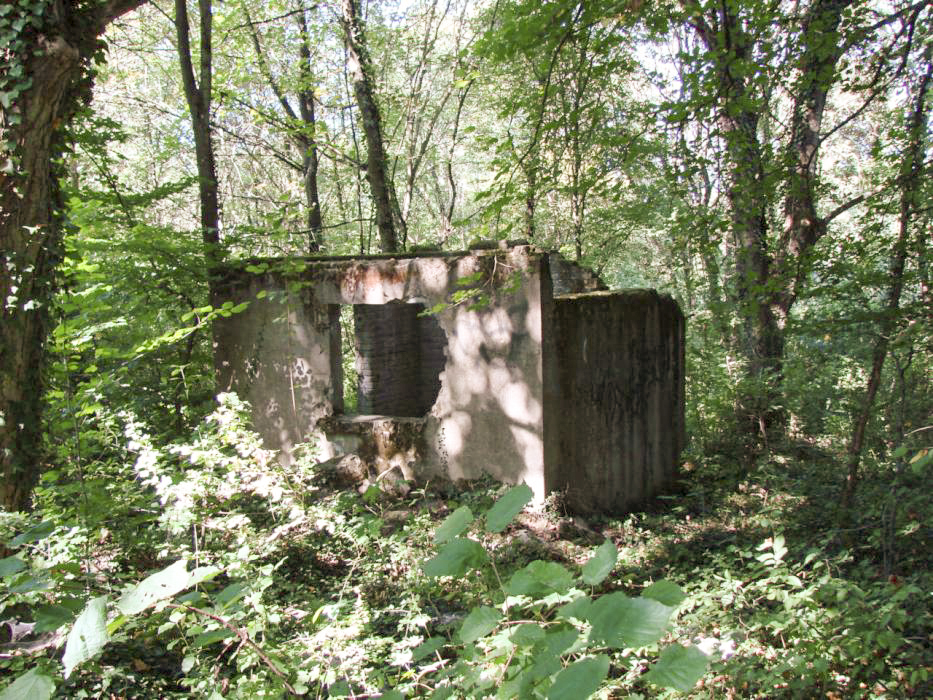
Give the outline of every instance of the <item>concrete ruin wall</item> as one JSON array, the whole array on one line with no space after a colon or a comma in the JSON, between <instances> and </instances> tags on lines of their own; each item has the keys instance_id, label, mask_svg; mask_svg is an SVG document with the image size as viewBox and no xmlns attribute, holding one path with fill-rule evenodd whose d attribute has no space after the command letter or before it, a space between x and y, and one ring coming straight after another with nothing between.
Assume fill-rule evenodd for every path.
<instances>
[{"instance_id":1,"label":"concrete ruin wall","mask_svg":"<svg viewBox=\"0 0 933 700\"><path fill-rule=\"evenodd\" d=\"M549 481L552 488L562 492L569 509L579 512L616 512L628 510L670 484L685 438L684 403L684 318L674 300L647 289L559 297L554 300L555 334L558 355L557 388L548 405L557 413L547 428L558 433L556 468Z\"/></svg>"},{"instance_id":2,"label":"concrete ruin wall","mask_svg":"<svg viewBox=\"0 0 933 700\"><path fill-rule=\"evenodd\" d=\"M563 489L576 509L617 512L648 496L671 476L683 438L683 320L672 301L653 296L638 303L623 295L554 296L554 284L565 294L587 292L600 287L595 275L528 245L470 252L257 262L228 270L226 299L251 302L246 311L215 322L215 360L221 390L235 390L253 406L255 424L268 447L280 450L287 461L295 444L323 436L324 458L352 451L370 462L378 475L393 470L406 478L474 479L486 474L509 483L527 482L540 501L551 490ZM339 317L341 304L354 306L360 390L359 415L345 415ZM599 392L632 392L647 388L654 392L646 405L674 402L649 419L628 414L643 410L639 398L606 409L588 405ZM640 324L653 334L638 353L611 347L614 342L631 346ZM646 314L659 320L666 313L681 323L657 321L654 327L638 319ZM665 375L647 348L669 357ZM622 436L641 428L653 433L640 441ZM607 489L595 500L573 496L594 489ZM641 364L611 371L605 367L633 361ZM439 306L432 316L419 316L421 310ZM457 301L467 291L479 296Z\"/></svg>"}]
</instances>

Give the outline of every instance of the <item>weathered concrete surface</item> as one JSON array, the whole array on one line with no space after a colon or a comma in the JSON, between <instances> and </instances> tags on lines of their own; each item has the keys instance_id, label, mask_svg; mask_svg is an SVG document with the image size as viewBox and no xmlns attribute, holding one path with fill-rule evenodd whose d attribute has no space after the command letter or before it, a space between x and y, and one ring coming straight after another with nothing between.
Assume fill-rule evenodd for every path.
<instances>
[{"instance_id":1,"label":"weathered concrete surface","mask_svg":"<svg viewBox=\"0 0 933 700\"><path fill-rule=\"evenodd\" d=\"M595 275L546 252L524 245L455 253L253 262L228 271L228 299L251 302L246 312L219 320L215 357L221 389L234 390L253 404L256 425L269 448L279 449L287 461L295 444L324 433L325 459L356 452L379 474L391 473L400 478L476 478L485 473L508 483L527 482L540 501L551 490L564 489L575 509L617 512L648 496L670 479L683 438L683 320L674 304L651 293L553 295L555 287L565 293L590 292L601 285ZM344 417L339 305L354 305L361 410L381 415ZM603 488L593 499L573 494ZM423 308L435 310L430 317L418 316ZM652 432L636 439L637 430Z\"/></svg>"},{"instance_id":2,"label":"weathered concrete surface","mask_svg":"<svg viewBox=\"0 0 933 700\"><path fill-rule=\"evenodd\" d=\"M356 335L362 347L361 362L376 370L364 374L364 380L379 380L382 389L361 392L377 398L367 406L396 416L421 413L425 420L423 452L416 455L419 477L477 478L486 472L507 482L526 482L540 494L544 493L540 284L548 256L527 246L450 254L285 261L257 261L228 273L228 298L236 303L251 300L247 311L217 322L220 330L215 356L221 388L236 391L253 404L256 424L267 445L280 450L287 461L294 445L311 438L320 419L343 412L340 348L339 305L353 304L358 318L372 315L366 305L389 306L395 342L419 349L424 361L399 373L406 381L395 382L398 358L379 340L381 329L368 326ZM422 319L400 307L411 304L419 308L444 307L430 318ZM477 295L459 302L455 295L472 291ZM487 299L480 309L470 307L481 295ZM389 411L393 398L403 404ZM426 397L436 397L428 407Z\"/></svg>"},{"instance_id":3,"label":"weathered concrete surface","mask_svg":"<svg viewBox=\"0 0 933 700\"><path fill-rule=\"evenodd\" d=\"M547 410L556 412L548 427L558 433L556 464L548 485L563 492L568 508L576 512L618 512L630 509L661 490L673 479L675 468L685 441L684 404L684 319L675 301L648 289L557 297L554 304L558 370L557 392L549 396Z\"/></svg>"}]
</instances>

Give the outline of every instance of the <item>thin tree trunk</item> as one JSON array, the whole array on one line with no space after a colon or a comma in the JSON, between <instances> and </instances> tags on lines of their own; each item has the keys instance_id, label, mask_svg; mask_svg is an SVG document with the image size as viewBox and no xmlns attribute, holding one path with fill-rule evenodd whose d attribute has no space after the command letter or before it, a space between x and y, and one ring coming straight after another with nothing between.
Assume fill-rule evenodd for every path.
<instances>
[{"instance_id":1,"label":"thin tree trunk","mask_svg":"<svg viewBox=\"0 0 933 700\"><path fill-rule=\"evenodd\" d=\"M397 252L398 245L393 216L392 202L380 112L376 103L371 64L356 0L342 0L342 10L341 19L348 51L349 69L352 78L355 98L358 106L367 148L367 175L375 208L377 225L382 253Z\"/></svg>"},{"instance_id":2,"label":"thin tree trunk","mask_svg":"<svg viewBox=\"0 0 933 700\"><path fill-rule=\"evenodd\" d=\"M98 38L112 20L142 4L144 0L117 0L84 4L77 10L74 3L57 0L38 17L39 27L24 21L14 40L8 46L10 54L0 65L6 99L13 102L0 102L0 480L0 508L9 511L28 510L42 460L42 395L45 382L46 342L55 287L54 272L62 257L63 240L62 213L63 205L58 182L63 173L57 162L63 151L63 129L91 93L90 59L98 50ZM6 17L14 27L18 12L32 12L32 7L20 8L12 3Z\"/></svg>"},{"instance_id":3,"label":"thin tree trunk","mask_svg":"<svg viewBox=\"0 0 933 700\"><path fill-rule=\"evenodd\" d=\"M322 249L324 240L323 223L318 186L319 157L316 136L316 121L311 56L310 37L304 7L299 15L301 41L299 75L300 73L299 110L302 121L309 133L304 140L303 164L304 172L304 187L307 210L307 223L309 231L309 250L313 253L318 252Z\"/></svg>"},{"instance_id":4,"label":"thin tree trunk","mask_svg":"<svg viewBox=\"0 0 933 700\"><path fill-rule=\"evenodd\" d=\"M895 331L909 245L910 229L921 183L920 175L926 151L926 133L929 116L929 107L926 100L933 74L933 45L928 45L924 57L927 68L918 88L916 100L907 120L908 143L901 169L902 188L899 206L899 228L889 268L890 284L880 331L873 350L872 363L863 404L854 424L847 451L847 475L841 503L844 510L851 508L860 476L859 469L865 434L882 376L882 372L892 335Z\"/></svg>"},{"instance_id":5,"label":"thin tree trunk","mask_svg":"<svg viewBox=\"0 0 933 700\"><path fill-rule=\"evenodd\" d=\"M323 245L323 226L318 187L319 158L316 137L316 121L311 63L310 37L304 6L298 14L299 32L301 40L299 51L299 67L300 85L298 93L298 104L299 110L297 114L270 69L263 52L258 31L245 4L243 10L251 35L252 42L260 71L281 105L289 121L288 126L289 135L302 153L301 172L305 197L308 240L308 251L313 254L319 252Z\"/></svg>"},{"instance_id":6,"label":"thin tree trunk","mask_svg":"<svg viewBox=\"0 0 933 700\"><path fill-rule=\"evenodd\" d=\"M195 143L196 162L199 180L199 199L201 235L206 261L211 306L219 307L223 301L219 288L219 283L223 253L220 243L220 207L211 122L212 82L212 13L211 0L199 0L199 45L200 52L199 75L196 79L192 58L186 0L175 0L176 17L175 21L180 65L185 94L191 117Z\"/></svg>"}]
</instances>

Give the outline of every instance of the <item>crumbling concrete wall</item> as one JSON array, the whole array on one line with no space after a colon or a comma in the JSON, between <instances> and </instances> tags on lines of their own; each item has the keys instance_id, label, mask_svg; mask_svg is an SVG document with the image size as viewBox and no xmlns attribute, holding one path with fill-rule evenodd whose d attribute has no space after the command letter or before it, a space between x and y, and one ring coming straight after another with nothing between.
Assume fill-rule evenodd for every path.
<instances>
[{"instance_id":1,"label":"crumbling concrete wall","mask_svg":"<svg viewBox=\"0 0 933 700\"><path fill-rule=\"evenodd\" d=\"M647 292L555 295L555 290L587 293L600 286L596 276L552 254L524 245L455 253L253 262L228 271L226 299L251 302L246 311L217 321L216 365L221 389L236 391L253 405L255 423L266 444L289 460L293 446L323 432L325 459L347 452L368 456L377 475L392 469L405 478L473 479L488 474L507 483L527 482L541 501L549 491L562 490L574 510L619 512L651 495L672 476L683 440L683 319L672 300ZM340 306L354 305L361 376L359 412L375 416L345 416L342 391ZM430 317L418 316L422 309L434 309Z\"/></svg>"},{"instance_id":2,"label":"crumbling concrete wall","mask_svg":"<svg viewBox=\"0 0 933 700\"><path fill-rule=\"evenodd\" d=\"M290 459L292 447L308 439L320 419L343 407L341 355L338 306L312 304L310 289L297 283L293 276L276 272L230 275L224 297L237 304L248 300L249 305L244 312L214 321L214 359L218 388L222 391L235 391L252 406L254 426L269 448L283 450L286 460Z\"/></svg>"},{"instance_id":3,"label":"crumbling concrete wall","mask_svg":"<svg viewBox=\"0 0 933 700\"><path fill-rule=\"evenodd\" d=\"M674 300L648 289L557 297L554 302L557 373L556 392L549 394L548 409L553 415L547 426L557 434L556 461L548 485L562 492L569 508L577 512L625 512L663 489L673 479L679 456L685 442L684 401L684 318Z\"/></svg>"},{"instance_id":4,"label":"crumbling concrete wall","mask_svg":"<svg viewBox=\"0 0 933 700\"><path fill-rule=\"evenodd\" d=\"M509 483L526 482L540 494L544 494L541 299L542 272L548 256L527 246L449 254L286 261L259 261L228 271L227 299L251 302L245 312L218 321L218 343L215 354L221 388L236 391L253 404L256 424L267 445L280 450L287 461L295 444L310 439L322 418L343 414L339 306L352 304L362 324L357 331L364 382L360 411L424 418L420 450L405 450L408 467L422 477L477 478L486 473ZM340 427L347 421L328 421L330 434L324 449L337 451L367 431ZM431 318L419 318L416 311L440 306ZM406 347L392 348L393 336Z\"/></svg>"}]
</instances>

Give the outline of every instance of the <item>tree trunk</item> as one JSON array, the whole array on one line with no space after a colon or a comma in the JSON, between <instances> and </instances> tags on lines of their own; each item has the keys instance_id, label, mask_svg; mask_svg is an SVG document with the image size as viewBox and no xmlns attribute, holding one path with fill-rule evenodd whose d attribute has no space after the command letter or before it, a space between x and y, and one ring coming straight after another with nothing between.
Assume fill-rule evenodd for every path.
<instances>
[{"instance_id":1,"label":"tree trunk","mask_svg":"<svg viewBox=\"0 0 933 700\"><path fill-rule=\"evenodd\" d=\"M46 359L45 346L55 285L54 273L63 253L62 201L58 184L63 127L68 124L83 101L90 99L90 58L99 50L98 37L112 20L142 4L144 0L117 0L85 4L77 11L74 3L58 0L50 4L39 19L41 28L25 23L8 46L9 56L0 66L0 83L5 100L0 101L0 304L0 507L8 511L28 510L42 460L41 439L42 396ZM12 10L4 15L4 32L17 25L19 13L33 10L10 4Z\"/></svg>"},{"instance_id":2,"label":"tree trunk","mask_svg":"<svg viewBox=\"0 0 933 700\"><path fill-rule=\"evenodd\" d=\"M211 0L199 0L200 51L199 80L195 78L189 35L189 24L186 0L175 0L176 16L175 20L180 64L185 94L191 116L195 145L196 162L199 179L199 195L201 235L205 254L211 305L217 309L223 302L219 289L219 277L223 254L220 242L220 209L215 160L210 119L212 92L212 13Z\"/></svg>"},{"instance_id":3,"label":"tree trunk","mask_svg":"<svg viewBox=\"0 0 933 700\"><path fill-rule=\"evenodd\" d=\"M740 399L736 417L763 438L772 433L782 433L786 422L782 396L785 324L807 276L811 251L826 231L829 219L818 217L815 184L824 108L829 90L837 79L836 67L845 46L838 32L844 11L854 0L813 0L802 14L796 84L792 85L794 106L786 152L786 171L782 172L784 227L771 255L767 218L781 166L775 162L768 179L758 134L759 122L771 86L753 85L745 67L754 65L760 33L771 35L771 27L749 26L755 20L742 17L736 5L711 5L704 17L698 3L682 0L682 5L692 14L690 22L703 44L717 78L720 133L726 142L726 160L729 177L728 196L732 213L736 300L742 325L738 348L747 360L748 389Z\"/></svg>"},{"instance_id":4,"label":"tree trunk","mask_svg":"<svg viewBox=\"0 0 933 700\"><path fill-rule=\"evenodd\" d=\"M933 45L928 45L924 58L926 70L919 84L915 102L906 122L908 142L901 168L902 189L899 205L899 228L889 268L890 285L885 306L885 313L873 351L872 363L863 404L854 424L848 447L847 474L842 500L843 510L851 507L860 475L859 468L865 433L880 383L884 364L892 335L895 331L907 257L910 229L921 185L920 174L924 165L929 107L926 100L933 74Z\"/></svg>"},{"instance_id":5,"label":"tree trunk","mask_svg":"<svg viewBox=\"0 0 933 700\"><path fill-rule=\"evenodd\" d=\"M304 138L303 162L304 176L304 187L307 211L307 222L309 233L309 251L314 254L322 249L324 239L323 224L318 185L319 160L315 133L316 129L316 121L313 84L312 80L310 38L304 8L299 15L301 41L299 70L301 79L301 87L298 97L301 120L310 134Z\"/></svg>"},{"instance_id":6,"label":"tree trunk","mask_svg":"<svg viewBox=\"0 0 933 700\"><path fill-rule=\"evenodd\" d=\"M290 121L288 127L289 135L300 149L302 154L302 164L301 168L307 215L308 251L313 254L319 252L323 245L323 225L318 188L319 161L316 137L316 121L311 63L310 35L304 6L298 13L299 34L301 41L299 52L299 66L300 86L298 92L298 115L294 110L280 85L274 77L263 52L258 31L245 5L244 12L250 32L259 68Z\"/></svg>"},{"instance_id":7,"label":"tree trunk","mask_svg":"<svg viewBox=\"0 0 933 700\"><path fill-rule=\"evenodd\" d=\"M784 345L782 332L773 313L765 289L771 279L773 263L768 248L767 210L770 198L765 186L764 166L758 132L760 115L748 77L733 67L751 61L753 42L737 14L724 5L709 19L698 15L694 19L694 27L715 70L718 86L719 131L725 142L728 196L731 212L731 232L735 271L735 298L741 324L737 339L738 351L746 358L748 385L739 397L736 412L739 428L765 439L775 426L781 425L780 394Z\"/></svg>"},{"instance_id":8,"label":"tree trunk","mask_svg":"<svg viewBox=\"0 0 933 700\"><path fill-rule=\"evenodd\" d=\"M852 4L852 0L816 0L805 17L803 29L803 52L798 66L799 80L791 121L790 140L786 147L789 165L783 211L784 223L775 264L776 273L782 282L771 303L783 328L809 269L808 253L826 232L828 223L819 217L816 209L817 199L815 188L823 115L829 90L833 83L836 66L843 52L843 46L838 33L843 11Z\"/></svg>"},{"instance_id":9,"label":"tree trunk","mask_svg":"<svg viewBox=\"0 0 933 700\"><path fill-rule=\"evenodd\" d=\"M367 178L369 182L376 212L376 222L379 233L382 253L396 252L398 246L393 217L392 203L380 113L375 98L371 64L356 0L342 0L342 12L341 19L348 51L350 72L353 82L354 93L358 106L367 148Z\"/></svg>"}]
</instances>

